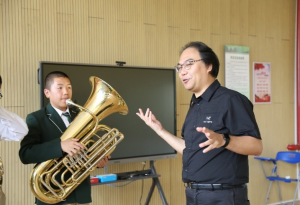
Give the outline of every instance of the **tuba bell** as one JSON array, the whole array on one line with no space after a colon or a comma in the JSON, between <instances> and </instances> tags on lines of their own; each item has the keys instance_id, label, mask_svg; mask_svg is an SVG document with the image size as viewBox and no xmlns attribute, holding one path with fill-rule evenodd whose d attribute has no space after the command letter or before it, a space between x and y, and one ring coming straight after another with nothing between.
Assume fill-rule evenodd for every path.
<instances>
[{"instance_id":1,"label":"tuba bell","mask_svg":"<svg viewBox=\"0 0 300 205\"><path fill-rule=\"evenodd\" d=\"M70 106L74 106L80 109L79 113L72 123L68 127L61 137L62 141L70 138L79 139L79 142L86 147L84 150L80 150L76 155L71 156L67 154L62 157L46 161L39 164L34 167L30 176L30 186L31 190L37 199L46 203L51 204L57 203L65 200L68 195L96 168L97 164L102 158L111 154L124 137L122 133L115 128L111 128L105 125L98 124L100 121L112 113L118 112L123 115L128 114L128 108L125 102L119 94L108 84L104 81L96 77L92 76L89 80L92 87L92 91L87 101L83 107L74 103L68 99L66 103ZM99 130L106 133L100 137L96 134ZM61 179L57 180L54 176L61 175Z\"/></svg>"}]
</instances>

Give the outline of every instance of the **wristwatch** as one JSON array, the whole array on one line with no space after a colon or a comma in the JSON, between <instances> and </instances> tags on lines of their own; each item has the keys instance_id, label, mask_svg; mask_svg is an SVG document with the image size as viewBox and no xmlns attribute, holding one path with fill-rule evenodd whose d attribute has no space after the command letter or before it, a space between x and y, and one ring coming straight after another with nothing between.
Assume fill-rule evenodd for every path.
<instances>
[{"instance_id":1,"label":"wristwatch","mask_svg":"<svg viewBox=\"0 0 300 205\"><path fill-rule=\"evenodd\" d=\"M230 139L230 138L228 134L222 134L224 141L225 139L225 144L221 147L225 147L223 148L227 147L228 143L229 145Z\"/></svg>"}]
</instances>

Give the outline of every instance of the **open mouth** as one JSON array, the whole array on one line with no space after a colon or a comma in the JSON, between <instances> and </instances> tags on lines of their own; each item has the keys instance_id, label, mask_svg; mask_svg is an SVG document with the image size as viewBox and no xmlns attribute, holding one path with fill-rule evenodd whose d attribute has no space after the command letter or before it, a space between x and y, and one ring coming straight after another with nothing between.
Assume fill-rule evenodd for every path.
<instances>
[{"instance_id":1,"label":"open mouth","mask_svg":"<svg viewBox=\"0 0 300 205\"><path fill-rule=\"evenodd\" d=\"M182 82L184 83L186 83L190 80L188 79L183 79Z\"/></svg>"}]
</instances>

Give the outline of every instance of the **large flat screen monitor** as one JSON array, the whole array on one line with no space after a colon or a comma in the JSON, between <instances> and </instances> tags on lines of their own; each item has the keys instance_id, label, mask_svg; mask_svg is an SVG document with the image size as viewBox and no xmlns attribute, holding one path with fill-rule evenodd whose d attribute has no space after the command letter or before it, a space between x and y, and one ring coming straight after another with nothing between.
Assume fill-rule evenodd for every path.
<instances>
[{"instance_id":1,"label":"large flat screen monitor","mask_svg":"<svg viewBox=\"0 0 300 205\"><path fill-rule=\"evenodd\" d=\"M172 158L177 156L176 151L163 140L136 115L139 108L145 109L150 108L157 118L167 130L176 136L176 78L174 69L162 68L102 65L78 64L54 62L40 62L38 76L40 85L41 107L46 106L49 102L44 93L44 80L47 74L53 71L63 71L70 77L73 90L73 95L72 100L79 105L83 106L90 95L92 89L89 83L89 76L95 76L105 81L117 91L127 104L129 111L127 115L121 115L118 113L111 114L104 119L99 123L117 129L124 134L124 138L111 155L112 157L108 164L126 163L133 162Z\"/></svg>"}]
</instances>

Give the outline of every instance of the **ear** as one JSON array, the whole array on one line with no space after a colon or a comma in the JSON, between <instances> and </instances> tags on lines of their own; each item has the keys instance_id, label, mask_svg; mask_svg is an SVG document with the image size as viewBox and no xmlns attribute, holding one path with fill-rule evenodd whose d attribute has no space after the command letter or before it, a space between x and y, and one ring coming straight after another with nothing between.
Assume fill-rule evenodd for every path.
<instances>
[{"instance_id":1,"label":"ear","mask_svg":"<svg viewBox=\"0 0 300 205\"><path fill-rule=\"evenodd\" d=\"M50 90L46 89L44 89L44 93L47 98L50 98Z\"/></svg>"},{"instance_id":2,"label":"ear","mask_svg":"<svg viewBox=\"0 0 300 205\"><path fill-rule=\"evenodd\" d=\"M210 73L212 70L212 64L211 64L207 66L207 73Z\"/></svg>"}]
</instances>

